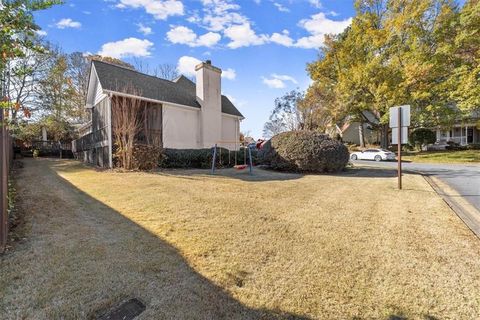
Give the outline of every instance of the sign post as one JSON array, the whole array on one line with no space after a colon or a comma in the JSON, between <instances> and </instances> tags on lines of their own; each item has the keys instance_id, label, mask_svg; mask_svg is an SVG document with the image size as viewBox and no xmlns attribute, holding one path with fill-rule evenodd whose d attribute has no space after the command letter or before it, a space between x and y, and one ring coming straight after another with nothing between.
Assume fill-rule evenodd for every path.
<instances>
[{"instance_id":1,"label":"sign post","mask_svg":"<svg viewBox=\"0 0 480 320\"><path fill-rule=\"evenodd\" d=\"M401 191L402 187L402 171L401 152L401 148L402 144L408 143L408 127L410 124L410 108L409 105L394 107L390 108L390 128L392 128L392 144L397 144L398 150L398 154L397 158L398 162L398 187Z\"/></svg>"},{"instance_id":2,"label":"sign post","mask_svg":"<svg viewBox=\"0 0 480 320\"><path fill-rule=\"evenodd\" d=\"M398 164L398 187L400 191L402 188L402 172L401 153L401 148L402 134L402 130L398 130L398 145L397 143L398 149L398 158L397 156ZM402 113L401 108L398 108L398 121L401 128L402 120Z\"/></svg>"}]
</instances>

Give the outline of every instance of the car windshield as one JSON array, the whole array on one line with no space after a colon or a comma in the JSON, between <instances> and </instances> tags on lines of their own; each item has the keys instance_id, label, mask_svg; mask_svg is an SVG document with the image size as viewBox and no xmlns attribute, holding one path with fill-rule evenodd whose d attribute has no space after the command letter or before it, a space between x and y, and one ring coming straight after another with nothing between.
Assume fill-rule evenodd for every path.
<instances>
[{"instance_id":1,"label":"car windshield","mask_svg":"<svg viewBox=\"0 0 480 320\"><path fill-rule=\"evenodd\" d=\"M379 149L379 151L383 152L390 153L390 151L385 149Z\"/></svg>"}]
</instances>

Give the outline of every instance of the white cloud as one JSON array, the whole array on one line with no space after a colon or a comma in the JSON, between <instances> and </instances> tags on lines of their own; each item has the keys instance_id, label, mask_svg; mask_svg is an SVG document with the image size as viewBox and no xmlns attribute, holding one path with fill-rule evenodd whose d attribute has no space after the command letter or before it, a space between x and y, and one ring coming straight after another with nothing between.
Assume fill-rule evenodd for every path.
<instances>
[{"instance_id":1,"label":"white cloud","mask_svg":"<svg viewBox=\"0 0 480 320\"><path fill-rule=\"evenodd\" d=\"M320 13L313 15L308 19L304 19L299 22L299 25L310 33L311 35L298 39L295 46L308 49L313 48L318 48L322 46L324 42L324 36L327 34L338 34L344 31L352 22L352 18L347 19L338 21L332 20L326 17L324 13L320 12Z\"/></svg>"},{"instance_id":2,"label":"white cloud","mask_svg":"<svg viewBox=\"0 0 480 320\"><path fill-rule=\"evenodd\" d=\"M146 26L141 23L137 24L138 28L137 31L141 33L146 36L152 34L153 32L151 28L151 27Z\"/></svg>"},{"instance_id":3,"label":"white cloud","mask_svg":"<svg viewBox=\"0 0 480 320\"><path fill-rule=\"evenodd\" d=\"M183 26L176 26L178 27L174 27L168 31L166 35L168 40L173 43L180 44L185 44L194 43L197 37L197 35L190 28Z\"/></svg>"},{"instance_id":4,"label":"white cloud","mask_svg":"<svg viewBox=\"0 0 480 320\"><path fill-rule=\"evenodd\" d=\"M209 30L218 32L223 30L235 24L243 24L248 22L248 18L236 11L240 10L240 6L236 4L230 2L230 0L202 0L204 8L203 10L205 14L202 20L203 25Z\"/></svg>"},{"instance_id":5,"label":"white cloud","mask_svg":"<svg viewBox=\"0 0 480 320\"><path fill-rule=\"evenodd\" d=\"M89 11L82 11L82 13L86 15L90 15L92 13Z\"/></svg>"},{"instance_id":6,"label":"white cloud","mask_svg":"<svg viewBox=\"0 0 480 320\"><path fill-rule=\"evenodd\" d=\"M270 41L287 47L293 46L294 42L292 38L289 35L289 34L288 30L283 30L281 34L279 33L273 33L270 37Z\"/></svg>"},{"instance_id":7,"label":"white cloud","mask_svg":"<svg viewBox=\"0 0 480 320\"><path fill-rule=\"evenodd\" d=\"M313 34L336 34L340 33L347 27L351 24L351 18L344 20L338 21L332 20L326 17L324 13L321 12L312 16L308 19L304 19L300 21L299 25L308 31Z\"/></svg>"},{"instance_id":8,"label":"white cloud","mask_svg":"<svg viewBox=\"0 0 480 320\"><path fill-rule=\"evenodd\" d=\"M182 74L186 76L194 76L196 75L195 68L196 66L202 62L202 61L196 58L189 56L183 56L179 58L177 65L177 71L181 74ZM222 70L222 77L229 80L233 80L236 78L236 74L235 70L231 68L226 68L228 69Z\"/></svg>"},{"instance_id":9,"label":"white cloud","mask_svg":"<svg viewBox=\"0 0 480 320\"><path fill-rule=\"evenodd\" d=\"M285 82L289 81L295 84L299 83L293 77L286 75L281 75L277 74L273 73L275 74L271 74L270 78L262 77L263 83L267 85L268 87L278 89L284 88L286 87L286 83Z\"/></svg>"},{"instance_id":10,"label":"white cloud","mask_svg":"<svg viewBox=\"0 0 480 320\"><path fill-rule=\"evenodd\" d=\"M208 32L208 33L202 35L198 37L197 41L197 45L199 46L203 46L210 47L216 44L220 41L221 37L221 35L217 33L212 32Z\"/></svg>"},{"instance_id":11,"label":"white cloud","mask_svg":"<svg viewBox=\"0 0 480 320\"><path fill-rule=\"evenodd\" d=\"M34 32L37 34L37 35L42 37L47 35L47 32L43 30L38 30Z\"/></svg>"},{"instance_id":12,"label":"white cloud","mask_svg":"<svg viewBox=\"0 0 480 320\"><path fill-rule=\"evenodd\" d=\"M213 46L219 42L221 38L221 35L217 33L211 32L199 36L191 29L187 27L183 26L177 26L170 29L167 33L167 39L171 42L175 44L184 44L193 47L204 46L209 47Z\"/></svg>"},{"instance_id":13,"label":"white cloud","mask_svg":"<svg viewBox=\"0 0 480 320\"><path fill-rule=\"evenodd\" d=\"M113 58L134 57L146 57L150 56L151 52L150 51L153 45L153 43L148 40L143 40L131 37L123 40L103 44L101 49L98 53L99 55L113 57Z\"/></svg>"},{"instance_id":14,"label":"white cloud","mask_svg":"<svg viewBox=\"0 0 480 320\"><path fill-rule=\"evenodd\" d=\"M221 76L226 79L230 80L234 80L236 77L236 71L234 69L230 68L227 69L223 70L222 69L222 74Z\"/></svg>"},{"instance_id":15,"label":"white cloud","mask_svg":"<svg viewBox=\"0 0 480 320\"><path fill-rule=\"evenodd\" d=\"M209 14L204 17L202 21L210 31L220 31L234 24L246 23L249 20L241 14L234 12L229 12L224 15L213 15Z\"/></svg>"},{"instance_id":16,"label":"white cloud","mask_svg":"<svg viewBox=\"0 0 480 320\"><path fill-rule=\"evenodd\" d=\"M250 23L248 22L241 25L233 25L224 30L224 35L232 41L227 44L228 47L234 49L241 47L255 45L260 45L265 43L268 41L268 37L265 35L257 35L254 30L251 29Z\"/></svg>"},{"instance_id":17,"label":"white cloud","mask_svg":"<svg viewBox=\"0 0 480 320\"><path fill-rule=\"evenodd\" d=\"M172 0L121 0L116 6L119 8L125 8L130 7L135 9L139 8L143 8L147 13L152 15L155 19L162 20L166 20L169 16L182 15L184 14L184 7L182 1Z\"/></svg>"},{"instance_id":18,"label":"white cloud","mask_svg":"<svg viewBox=\"0 0 480 320\"><path fill-rule=\"evenodd\" d=\"M227 45L230 49L235 49L240 47L263 44L269 41L269 36L263 34L259 35L252 29L252 25L248 18L239 11L241 7L232 0L201 0L203 5L202 16L198 11L194 11L191 17L186 20L192 23L195 23L213 33L209 37L204 39L216 44L221 38L220 33L223 33L223 36L231 40ZM193 31L188 33L190 39L189 46L199 46L202 42L192 38Z\"/></svg>"},{"instance_id":19,"label":"white cloud","mask_svg":"<svg viewBox=\"0 0 480 320\"><path fill-rule=\"evenodd\" d=\"M289 9L281 4L276 2L273 3L276 8L281 12L290 12L290 9Z\"/></svg>"},{"instance_id":20,"label":"white cloud","mask_svg":"<svg viewBox=\"0 0 480 320\"><path fill-rule=\"evenodd\" d=\"M186 76L195 76L195 66L201 63L201 60L188 56L183 56L179 58L177 65L177 71L181 74L182 74Z\"/></svg>"},{"instance_id":21,"label":"white cloud","mask_svg":"<svg viewBox=\"0 0 480 320\"><path fill-rule=\"evenodd\" d=\"M79 28L81 27L81 23L73 20L70 18L64 18L62 19L56 23L56 27L59 29L72 28Z\"/></svg>"},{"instance_id":22,"label":"white cloud","mask_svg":"<svg viewBox=\"0 0 480 320\"><path fill-rule=\"evenodd\" d=\"M322 8L322 4L321 4L320 0L309 0L309 3L314 7L318 9Z\"/></svg>"}]
</instances>

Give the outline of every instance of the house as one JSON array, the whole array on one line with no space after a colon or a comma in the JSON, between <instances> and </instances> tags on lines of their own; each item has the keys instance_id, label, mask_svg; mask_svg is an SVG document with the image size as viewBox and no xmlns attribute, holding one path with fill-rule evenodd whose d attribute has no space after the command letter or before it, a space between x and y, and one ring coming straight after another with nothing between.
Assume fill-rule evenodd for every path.
<instances>
[{"instance_id":1,"label":"house","mask_svg":"<svg viewBox=\"0 0 480 320\"><path fill-rule=\"evenodd\" d=\"M473 112L467 117L459 118L448 128L438 126L430 129L436 133L436 143L428 146L428 149L445 149L449 142L453 142L463 146L480 143L480 132L478 125L480 122L480 112ZM330 130L331 134L337 135L345 142L360 145L360 136L359 132L361 123L352 117L347 117L342 124L335 125L335 130ZM362 115L365 120L363 124L363 133L366 144L377 144L380 140L379 131L373 129L371 124L378 124L379 122L373 114L365 110Z\"/></svg>"},{"instance_id":2,"label":"house","mask_svg":"<svg viewBox=\"0 0 480 320\"><path fill-rule=\"evenodd\" d=\"M85 107L90 111L91 121L81 127L82 136L73 142L73 151L78 159L103 167L113 167L114 136L112 122L120 101L127 99L141 100L146 109L142 126L144 133L138 138L140 142L154 144L164 148L187 149L210 148L217 143L221 146L232 150L239 147L240 122L244 117L226 96L221 94L221 76L222 70L214 66L208 60L196 66L196 84L183 75L172 81L151 76L131 69L100 61L92 61Z\"/></svg>"},{"instance_id":3,"label":"house","mask_svg":"<svg viewBox=\"0 0 480 320\"><path fill-rule=\"evenodd\" d=\"M432 149L444 149L448 142L452 142L457 143L463 146L471 144L476 144L480 143L480 131L478 126L480 123L480 111L473 111L469 116L462 119L457 119L454 123L450 128L444 128L438 127L433 129L436 133L436 143L432 146L429 147Z\"/></svg>"},{"instance_id":4,"label":"house","mask_svg":"<svg viewBox=\"0 0 480 320\"><path fill-rule=\"evenodd\" d=\"M379 123L376 117L372 113L367 111L362 112L362 116L365 120L363 123L351 117L347 117L342 124L335 124L335 135L340 137L343 142L352 144L361 145L360 140L360 126L363 126L363 132L364 140L365 144L374 144L378 143L380 139L378 131L373 129L371 123L377 124Z\"/></svg>"}]
</instances>

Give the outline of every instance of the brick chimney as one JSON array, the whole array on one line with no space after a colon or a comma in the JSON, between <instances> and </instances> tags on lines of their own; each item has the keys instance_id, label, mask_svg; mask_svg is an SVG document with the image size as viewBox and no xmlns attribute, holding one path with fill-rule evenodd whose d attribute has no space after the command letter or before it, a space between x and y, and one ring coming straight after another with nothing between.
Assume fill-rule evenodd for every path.
<instances>
[{"instance_id":1,"label":"brick chimney","mask_svg":"<svg viewBox=\"0 0 480 320\"><path fill-rule=\"evenodd\" d=\"M210 60L208 60L199 64L195 67L196 73L196 92L197 100L201 106L201 114L200 118L201 128L201 136L202 146L205 148L212 147L213 145L221 140L221 123L222 119L221 112L221 76L222 70L212 65Z\"/></svg>"}]
</instances>

